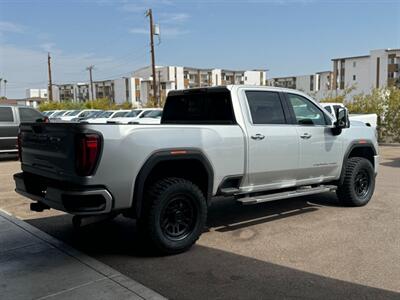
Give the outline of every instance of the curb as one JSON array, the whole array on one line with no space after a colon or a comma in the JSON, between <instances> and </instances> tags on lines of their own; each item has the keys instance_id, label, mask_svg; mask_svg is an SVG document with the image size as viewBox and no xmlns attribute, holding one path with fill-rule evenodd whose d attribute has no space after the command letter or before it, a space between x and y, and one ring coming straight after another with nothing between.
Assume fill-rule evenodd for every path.
<instances>
[{"instance_id":1,"label":"curb","mask_svg":"<svg viewBox=\"0 0 400 300\"><path fill-rule=\"evenodd\" d=\"M37 238L66 254L72 257L97 272L140 297L144 299L150 299L154 300L162 299L166 299L166 298L154 291L126 276L105 264L75 249L61 241L53 237L33 226L15 217L4 210L0 209L0 215L12 223L31 234Z\"/></svg>"}]
</instances>

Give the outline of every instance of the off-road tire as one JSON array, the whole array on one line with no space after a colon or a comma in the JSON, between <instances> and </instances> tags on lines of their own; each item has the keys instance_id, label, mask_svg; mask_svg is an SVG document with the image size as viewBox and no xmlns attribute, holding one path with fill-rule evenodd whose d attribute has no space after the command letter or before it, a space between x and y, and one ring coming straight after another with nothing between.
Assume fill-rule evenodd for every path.
<instances>
[{"instance_id":1,"label":"off-road tire","mask_svg":"<svg viewBox=\"0 0 400 300\"><path fill-rule=\"evenodd\" d=\"M370 200L373 194L375 187L375 178L374 169L370 161L364 158L360 157L352 157L347 160L345 167L342 184L339 185L336 193L340 202L346 206L351 206L355 207L362 206L366 205Z\"/></svg>"},{"instance_id":2,"label":"off-road tire","mask_svg":"<svg viewBox=\"0 0 400 300\"><path fill-rule=\"evenodd\" d=\"M143 213L138 223L140 232L146 239L148 243L156 249L159 254L175 254L183 252L189 249L197 240L203 231L207 217L207 206L205 197L199 187L187 180L180 178L170 177L158 181L151 186L145 196L144 203L145 204ZM178 221L184 222L182 219L188 220L191 224L187 226L187 232L179 237L171 237L170 232L177 228L185 228ZM188 217L183 213L179 216L179 203L177 199L184 199L184 206L191 206L192 211L191 218ZM172 226L171 224L168 228L162 224L169 223L169 218L164 217L172 214L172 222L179 225ZM171 208L172 205L178 206Z\"/></svg>"}]
</instances>

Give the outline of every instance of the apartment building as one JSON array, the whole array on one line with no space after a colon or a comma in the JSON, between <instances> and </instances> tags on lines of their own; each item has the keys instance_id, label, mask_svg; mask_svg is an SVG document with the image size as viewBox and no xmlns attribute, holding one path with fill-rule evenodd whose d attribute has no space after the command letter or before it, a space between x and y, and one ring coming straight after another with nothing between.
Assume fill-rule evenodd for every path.
<instances>
[{"instance_id":1,"label":"apartment building","mask_svg":"<svg viewBox=\"0 0 400 300\"><path fill-rule=\"evenodd\" d=\"M187 67L183 66L156 66L157 93L160 97L161 101L165 99L169 91L177 89L203 87L234 84L261 85L266 85L266 81L267 79L265 70L235 70ZM133 76L142 78L141 83L141 101L145 104L152 95L153 97L153 83L152 70L150 66L148 66L135 71L134 70Z\"/></svg>"},{"instance_id":2,"label":"apartment building","mask_svg":"<svg viewBox=\"0 0 400 300\"><path fill-rule=\"evenodd\" d=\"M281 77L273 78L268 81L268 84L272 86L282 87L286 88L295 89L302 91L308 94L311 94L318 91L320 87L320 74L316 73L318 74L304 75L297 76Z\"/></svg>"},{"instance_id":3,"label":"apartment building","mask_svg":"<svg viewBox=\"0 0 400 300\"><path fill-rule=\"evenodd\" d=\"M348 88L354 88L348 96L350 98L354 95L362 93L368 93L374 88L378 88L397 85L396 86L400 87L400 49L379 49L377 50L371 50L368 55L345 57L336 58L332 59L333 65L332 71L326 71L320 72L310 75L281 77L268 80L269 85L296 89L304 92L314 97L319 100L328 97L338 95Z\"/></svg>"},{"instance_id":4,"label":"apartment building","mask_svg":"<svg viewBox=\"0 0 400 300\"><path fill-rule=\"evenodd\" d=\"M170 90L181 89L185 87L183 74L185 68L178 66L156 66L157 95L161 95L160 96L161 101L165 100L166 96ZM133 76L140 79L140 85L138 88L139 95L138 99L141 103L145 103L154 96L153 81L153 77L151 65L137 70L133 72Z\"/></svg>"},{"instance_id":5,"label":"apartment building","mask_svg":"<svg viewBox=\"0 0 400 300\"><path fill-rule=\"evenodd\" d=\"M400 86L400 49L379 49L377 50L371 50L369 55L346 57L336 58L332 59L333 65L333 84L332 89L336 91L340 91L353 86L355 89L352 93L368 93L374 88L378 88L395 85Z\"/></svg>"},{"instance_id":6,"label":"apartment building","mask_svg":"<svg viewBox=\"0 0 400 300\"><path fill-rule=\"evenodd\" d=\"M88 101L92 99L107 98L113 102L119 104L126 102L139 106L145 103L154 96L152 67L150 65L132 72L130 76L110 80L94 81L93 84L94 97L92 97L92 90L89 83L60 84L54 85L53 92L53 99L56 101L65 101L70 100L78 102ZM179 89L234 84L261 85L266 85L267 79L265 70L237 70L215 69L204 69L180 66L156 66L157 94L163 102L169 91Z\"/></svg>"},{"instance_id":7,"label":"apartment building","mask_svg":"<svg viewBox=\"0 0 400 300\"><path fill-rule=\"evenodd\" d=\"M26 98L45 98L49 97L47 95L48 91L47 89L39 88L35 88L37 89L29 88L31 89L26 89Z\"/></svg>"},{"instance_id":8,"label":"apartment building","mask_svg":"<svg viewBox=\"0 0 400 300\"><path fill-rule=\"evenodd\" d=\"M94 98L92 95L92 89L89 83L61 84L56 85L53 91L53 99L56 101L65 101L84 102L93 99L106 98L115 103L120 104L124 102L129 102L136 105L140 98L140 78L126 77L113 80L93 81L93 88Z\"/></svg>"}]
</instances>

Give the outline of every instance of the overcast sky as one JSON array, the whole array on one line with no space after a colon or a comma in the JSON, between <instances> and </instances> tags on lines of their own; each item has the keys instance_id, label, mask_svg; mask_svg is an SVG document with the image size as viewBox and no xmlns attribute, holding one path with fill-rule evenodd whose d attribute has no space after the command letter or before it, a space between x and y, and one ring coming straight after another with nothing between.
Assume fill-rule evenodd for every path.
<instances>
[{"instance_id":1,"label":"overcast sky","mask_svg":"<svg viewBox=\"0 0 400 300\"><path fill-rule=\"evenodd\" d=\"M25 88L47 88L47 51L51 52L53 60L53 83L88 81L87 65L95 65L94 80L118 78L149 64L148 20L145 16L146 8L153 7L155 22L160 24L162 41L156 47L156 61L158 65L177 65L239 69L269 69L268 77L309 74L332 69L331 59L336 57L368 54L369 50L383 48L400 48L400 0L361 1L273 0L265 1L205 0L201 1L163 0L63 0L0 0L0 78L7 79L7 97L12 98L25 97Z\"/></svg>"}]
</instances>

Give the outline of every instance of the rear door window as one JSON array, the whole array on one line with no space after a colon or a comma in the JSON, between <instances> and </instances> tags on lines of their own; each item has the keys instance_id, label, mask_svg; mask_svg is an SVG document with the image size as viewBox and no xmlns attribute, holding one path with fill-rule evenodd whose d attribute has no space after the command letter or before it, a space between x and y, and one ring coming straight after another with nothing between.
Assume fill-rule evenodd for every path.
<instances>
[{"instance_id":1,"label":"rear door window","mask_svg":"<svg viewBox=\"0 0 400 300\"><path fill-rule=\"evenodd\" d=\"M34 109L28 108L19 108L19 110L20 118L21 122L35 122L38 120L39 120L43 119L43 115Z\"/></svg>"},{"instance_id":2,"label":"rear door window","mask_svg":"<svg viewBox=\"0 0 400 300\"><path fill-rule=\"evenodd\" d=\"M265 91L246 91L246 96L249 106L251 114L253 124L286 124L285 116L281 100L277 92Z\"/></svg>"},{"instance_id":3,"label":"rear door window","mask_svg":"<svg viewBox=\"0 0 400 300\"><path fill-rule=\"evenodd\" d=\"M14 122L13 111L12 113L12 108L8 107L0 107L0 122Z\"/></svg>"}]
</instances>

